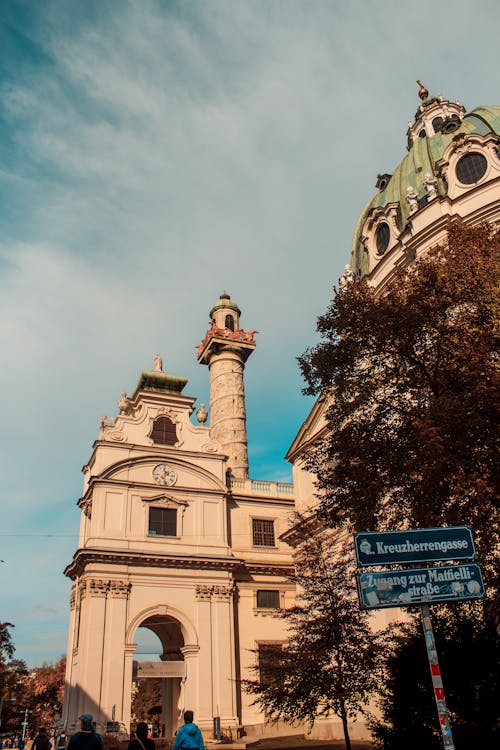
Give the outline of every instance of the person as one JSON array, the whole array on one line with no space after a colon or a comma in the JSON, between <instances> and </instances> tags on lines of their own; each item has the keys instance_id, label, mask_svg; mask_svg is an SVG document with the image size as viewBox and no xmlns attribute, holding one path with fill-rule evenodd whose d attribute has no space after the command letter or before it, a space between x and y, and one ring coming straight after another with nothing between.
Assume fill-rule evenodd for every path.
<instances>
[{"instance_id":1,"label":"person","mask_svg":"<svg viewBox=\"0 0 500 750\"><path fill-rule=\"evenodd\" d=\"M141 722L137 724L135 735L135 739L131 737L127 750L155 750L155 741L149 737L149 728L147 722Z\"/></svg>"},{"instance_id":2,"label":"person","mask_svg":"<svg viewBox=\"0 0 500 750\"><path fill-rule=\"evenodd\" d=\"M205 750L202 735L199 728L193 721L194 716L193 711L187 709L184 713L184 720L185 724L178 730L172 750L182 750L186 749L201 750Z\"/></svg>"},{"instance_id":3,"label":"person","mask_svg":"<svg viewBox=\"0 0 500 750\"><path fill-rule=\"evenodd\" d=\"M95 732L93 725L93 717L89 714L82 714L79 718L81 725L81 730L71 736L66 750L103 750L102 740L99 734Z\"/></svg>"},{"instance_id":4,"label":"person","mask_svg":"<svg viewBox=\"0 0 500 750\"><path fill-rule=\"evenodd\" d=\"M51 742L44 727L40 727L39 731L34 740L32 746L32 750L50 750L52 746Z\"/></svg>"}]
</instances>

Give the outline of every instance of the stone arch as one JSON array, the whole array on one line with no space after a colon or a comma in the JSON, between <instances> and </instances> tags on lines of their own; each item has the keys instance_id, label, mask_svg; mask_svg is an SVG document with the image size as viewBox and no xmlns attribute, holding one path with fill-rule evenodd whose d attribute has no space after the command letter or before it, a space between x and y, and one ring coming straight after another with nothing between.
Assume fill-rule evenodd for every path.
<instances>
[{"instance_id":1,"label":"stone arch","mask_svg":"<svg viewBox=\"0 0 500 750\"><path fill-rule=\"evenodd\" d=\"M185 646L199 645L198 636L194 625L184 612L174 607L163 605L145 608L134 616L128 625L126 632L126 643L132 645L137 630L143 623L149 619L160 616L165 616L170 617L178 623L184 642Z\"/></svg>"}]
</instances>

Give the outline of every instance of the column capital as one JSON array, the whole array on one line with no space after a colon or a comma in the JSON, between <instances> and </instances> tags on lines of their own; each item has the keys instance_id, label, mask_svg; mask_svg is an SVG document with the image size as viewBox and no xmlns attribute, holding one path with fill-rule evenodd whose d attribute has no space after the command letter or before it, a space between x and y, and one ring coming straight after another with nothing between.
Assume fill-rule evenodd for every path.
<instances>
[{"instance_id":1,"label":"column capital","mask_svg":"<svg viewBox=\"0 0 500 750\"><path fill-rule=\"evenodd\" d=\"M189 644L180 648L180 650L185 659L193 658L197 655L200 650L200 646L196 644Z\"/></svg>"}]
</instances>

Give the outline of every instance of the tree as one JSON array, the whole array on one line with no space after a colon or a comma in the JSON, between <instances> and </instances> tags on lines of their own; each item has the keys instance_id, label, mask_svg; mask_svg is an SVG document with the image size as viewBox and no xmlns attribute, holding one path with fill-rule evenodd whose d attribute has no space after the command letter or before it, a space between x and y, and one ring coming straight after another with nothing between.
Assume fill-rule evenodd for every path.
<instances>
[{"instance_id":1,"label":"tree","mask_svg":"<svg viewBox=\"0 0 500 750\"><path fill-rule=\"evenodd\" d=\"M64 695L66 657L61 657L55 664L49 663L35 668L31 671L30 678L26 686L24 697L25 704L29 711L29 723L31 731L41 726L53 727L55 723L55 713L61 714Z\"/></svg>"},{"instance_id":2,"label":"tree","mask_svg":"<svg viewBox=\"0 0 500 750\"><path fill-rule=\"evenodd\" d=\"M486 564L487 582L498 587L494 571L494 549L499 537L495 479L498 473L498 286L500 234L487 226L469 227L457 223L450 228L447 243L430 251L407 269L398 272L386 292L378 296L364 279L351 282L336 294L326 313L317 322L322 341L298 359L310 394L324 393L331 401L327 412L328 436L311 450L308 467L316 474L321 495L320 512L333 526L340 527L350 520L357 529L380 529L469 523L473 528L481 561Z\"/></svg>"},{"instance_id":3,"label":"tree","mask_svg":"<svg viewBox=\"0 0 500 750\"><path fill-rule=\"evenodd\" d=\"M337 535L330 531L322 531L303 541L297 550L295 580L299 591L297 605L280 613L288 625L288 640L281 649L266 649L261 653L255 679L244 682L246 690L256 696L255 702L260 705L269 719L274 720L281 718L290 722L307 720L312 725L318 715L335 714L342 720L346 749L351 747L348 729L348 720L356 717L369 696L377 687L377 663L379 640L370 629L366 614L361 612L356 598L352 557Z\"/></svg>"},{"instance_id":4,"label":"tree","mask_svg":"<svg viewBox=\"0 0 500 750\"><path fill-rule=\"evenodd\" d=\"M153 716L161 714L162 696L162 683L161 679L144 679L138 680L135 684L135 691L132 701L132 717L137 722L144 721L151 722Z\"/></svg>"},{"instance_id":5,"label":"tree","mask_svg":"<svg viewBox=\"0 0 500 750\"><path fill-rule=\"evenodd\" d=\"M2 731L13 731L19 729L22 719L20 712L24 705L24 690L28 672L25 662L13 658L15 650L10 631L15 626L8 622L2 622L0 626L0 714Z\"/></svg>"},{"instance_id":6,"label":"tree","mask_svg":"<svg viewBox=\"0 0 500 750\"><path fill-rule=\"evenodd\" d=\"M500 643L490 618L485 618L482 603L467 604L439 609L433 616L436 641L440 656L440 662L455 746L459 750L475 747L493 747L498 745L500 730L498 701L500 678L497 666L500 656ZM374 735L386 750L419 750L424 747L429 750L441 750L442 740L435 716L435 704L423 636L419 621L403 626L392 644L391 653L387 660L384 678L380 684L380 704L382 719L373 719L371 724Z\"/></svg>"}]
</instances>

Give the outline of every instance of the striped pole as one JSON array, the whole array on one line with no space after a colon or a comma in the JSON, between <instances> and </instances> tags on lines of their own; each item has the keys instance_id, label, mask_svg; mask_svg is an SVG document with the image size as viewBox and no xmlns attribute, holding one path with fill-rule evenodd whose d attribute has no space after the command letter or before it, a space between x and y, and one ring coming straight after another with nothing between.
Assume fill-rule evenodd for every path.
<instances>
[{"instance_id":1,"label":"striped pole","mask_svg":"<svg viewBox=\"0 0 500 750\"><path fill-rule=\"evenodd\" d=\"M430 614L429 604L423 604L421 608L422 621L424 634L431 674L439 721L443 739L444 748L448 750L455 750L451 729L449 723L444 691L439 664Z\"/></svg>"}]
</instances>

